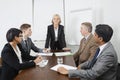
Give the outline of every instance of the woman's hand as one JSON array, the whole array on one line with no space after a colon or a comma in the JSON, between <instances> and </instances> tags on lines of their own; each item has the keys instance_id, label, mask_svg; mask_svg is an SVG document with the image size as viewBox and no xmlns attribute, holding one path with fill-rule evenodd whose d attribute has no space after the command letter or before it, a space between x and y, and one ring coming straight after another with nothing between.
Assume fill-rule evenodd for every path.
<instances>
[{"instance_id":1,"label":"woman's hand","mask_svg":"<svg viewBox=\"0 0 120 80\"><path fill-rule=\"evenodd\" d=\"M42 57L40 56L39 56L34 60L35 64L36 64L42 61Z\"/></svg>"}]
</instances>

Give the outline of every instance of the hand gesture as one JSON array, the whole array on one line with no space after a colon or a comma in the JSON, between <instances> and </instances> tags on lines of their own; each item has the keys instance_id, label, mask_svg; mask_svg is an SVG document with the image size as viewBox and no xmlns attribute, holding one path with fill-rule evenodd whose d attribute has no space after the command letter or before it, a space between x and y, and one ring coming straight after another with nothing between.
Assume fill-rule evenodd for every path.
<instances>
[{"instance_id":1,"label":"hand gesture","mask_svg":"<svg viewBox=\"0 0 120 80\"><path fill-rule=\"evenodd\" d=\"M36 64L42 61L42 57L40 56L38 56L34 61Z\"/></svg>"}]
</instances>

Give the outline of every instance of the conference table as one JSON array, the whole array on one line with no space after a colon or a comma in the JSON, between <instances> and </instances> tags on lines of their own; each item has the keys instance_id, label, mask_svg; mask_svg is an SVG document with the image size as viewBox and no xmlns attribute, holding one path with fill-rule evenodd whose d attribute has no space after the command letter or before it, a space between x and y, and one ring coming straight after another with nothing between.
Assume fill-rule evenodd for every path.
<instances>
[{"instance_id":1,"label":"conference table","mask_svg":"<svg viewBox=\"0 0 120 80\"><path fill-rule=\"evenodd\" d=\"M49 69L52 67L56 65L57 65L57 56L54 55L54 54L51 56L46 56L47 60L48 60L48 64L44 67L40 67L38 66L31 68L23 70L16 76L15 80L80 80L80 78L70 78L66 75L63 75L61 74L56 71ZM68 55L70 56L62 56L63 60L63 64L70 65L71 66L75 66L75 63L72 55Z\"/></svg>"}]
</instances>

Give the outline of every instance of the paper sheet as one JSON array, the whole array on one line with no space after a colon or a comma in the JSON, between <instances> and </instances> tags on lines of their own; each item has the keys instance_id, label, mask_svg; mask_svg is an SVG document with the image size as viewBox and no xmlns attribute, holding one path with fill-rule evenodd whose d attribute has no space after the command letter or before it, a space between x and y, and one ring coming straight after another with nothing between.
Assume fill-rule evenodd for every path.
<instances>
[{"instance_id":1,"label":"paper sheet","mask_svg":"<svg viewBox=\"0 0 120 80\"><path fill-rule=\"evenodd\" d=\"M63 67L67 69L68 70L76 70L78 68L76 67L75 67L63 64L58 64L49 69L56 71L58 71L56 70L60 67Z\"/></svg>"},{"instance_id":2,"label":"paper sheet","mask_svg":"<svg viewBox=\"0 0 120 80\"><path fill-rule=\"evenodd\" d=\"M37 55L46 56L52 56L54 54L52 53L40 53Z\"/></svg>"},{"instance_id":3,"label":"paper sheet","mask_svg":"<svg viewBox=\"0 0 120 80\"><path fill-rule=\"evenodd\" d=\"M55 55L58 56L65 56L72 55L72 53L70 52L56 52Z\"/></svg>"}]
</instances>

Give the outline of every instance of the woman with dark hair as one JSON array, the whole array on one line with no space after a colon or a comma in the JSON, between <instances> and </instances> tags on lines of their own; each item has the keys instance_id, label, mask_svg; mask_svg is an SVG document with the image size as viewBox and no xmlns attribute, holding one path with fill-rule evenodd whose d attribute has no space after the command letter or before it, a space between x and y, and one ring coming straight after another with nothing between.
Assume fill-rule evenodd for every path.
<instances>
[{"instance_id":1,"label":"woman with dark hair","mask_svg":"<svg viewBox=\"0 0 120 80\"><path fill-rule=\"evenodd\" d=\"M61 19L59 15L57 14L56 13L53 17L52 21L52 25L49 25L47 30L47 34L45 46L45 50L50 47L51 50L61 50L65 48L66 46L65 37L64 30L64 26L60 25L61 21Z\"/></svg>"},{"instance_id":2,"label":"woman with dark hair","mask_svg":"<svg viewBox=\"0 0 120 80\"><path fill-rule=\"evenodd\" d=\"M36 60L30 61L22 62L22 58L21 56L23 55L21 51L22 49L22 47L18 44L21 42L22 38L22 31L18 29L14 28L10 28L12 29L9 29L6 35L6 38L8 42L4 47L1 54L2 60L2 67L1 78L0 80L13 80L17 74L18 74L20 70L28 68L33 67L43 59L39 56L35 59Z\"/></svg>"}]
</instances>

